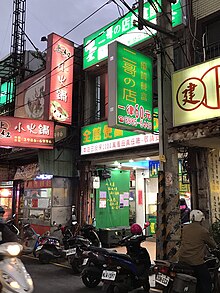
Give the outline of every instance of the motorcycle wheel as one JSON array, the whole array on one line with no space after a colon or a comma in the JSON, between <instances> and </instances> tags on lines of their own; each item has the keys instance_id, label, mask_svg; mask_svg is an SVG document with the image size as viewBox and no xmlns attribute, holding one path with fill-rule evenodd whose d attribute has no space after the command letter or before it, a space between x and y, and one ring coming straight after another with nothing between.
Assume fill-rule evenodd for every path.
<instances>
[{"instance_id":1,"label":"motorcycle wheel","mask_svg":"<svg viewBox=\"0 0 220 293\"><path fill-rule=\"evenodd\" d=\"M41 264L49 264L51 259L48 255L39 254L39 257L38 257Z\"/></svg>"},{"instance_id":2,"label":"motorcycle wheel","mask_svg":"<svg viewBox=\"0 0 220 293\"><path fill-rule=\"evenodd\" d=\"M72 269L74 273L79 274L82 272L83 268L82 261L84 260L80 259L74 259L71 263Z\"/></svg>"},{"instance_id":3,"label":"motorcycle wheel","mask_svg":"<svg viewBox=\"0 0 220 293\"><path fill-rule=\"evenodd\" d=\"M82 275L82 280L84 284L87 288L94 288L98 286L101 280L100 276L98 276L91 272L86 272L86 273Z\"/></svg>"},{"instance_id":4,"label":"motorcycle wheel","mask_svg":"<svg viewBox=\"0 0 220 293\"><path fill-rule=\"evenodd\" d=\"M126 288L115 285L109 285L106 290L106 293L128 293L128 290Z\"/></svg>"}]
</instances>

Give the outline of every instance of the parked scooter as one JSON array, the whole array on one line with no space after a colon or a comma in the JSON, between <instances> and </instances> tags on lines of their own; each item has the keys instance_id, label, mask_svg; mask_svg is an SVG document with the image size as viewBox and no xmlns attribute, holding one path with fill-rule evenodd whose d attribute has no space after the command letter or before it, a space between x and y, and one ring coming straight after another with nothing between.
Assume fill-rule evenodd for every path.
<instances>
[{"instance_id":1,"label":"parked scooter","mask_svg":"<svg viewBox=\"0 0 220 293\"><path fill-rule=\"evenodd\" d=\"M107 249L91 247L87 253L89 260L87 265L82 274L82 280L85 285L90 288L96 287L103 280L103 287L106 292L127 292L143 286L146 292L149 292L149 269L151 265L149 254L146 248L141 247L141 242L145 240L148 236L143 236L141 226L139 229L138 235L134 234L125 237L120 241L120 245L125 245L127 249L127 254L121 254Z\"/></svg>"},{"instance_id":2,"label":"parked scooter","mask_svg":"<svg viewBox=\"0 0 220 293\"><path fill-rule=\"evenodd\" d=\"M0 292L5 293L15 292L20 293L25 293L23 292L29 293L33 292L33 282L31 276L29 275L20 259L16 257L21 253L22 249L22 245L15 242L9 242L0 245Z\"/></svg>"},{"instance_id":3,"label":"parked scooter","mask_svg":"<svg viewBox=\"0 0 220 293\"><path fill-rule=\"evenodd\" d=\"M23 249L22 253L25 254L29 254L33 253L33 254L36 258L36 254L35 252L37 248L40 244L42 238L33 228L29 223L27 223L22 225L20 233L21 244L23 245Z\"/></svg>"},{"instance_id":4,"label":"parked scooter","mask_svg":"<svg viewBox=\"0 0 220 293\"><path fill-rule=\"evenodd\" d=\"M42 264L47 264L51 261L62 257L65 257L65 253L63 251L63 246L62 248L60 239L54 236L50 235L44 235L40 237L39 236L38 242L34 251L34 254L39 260ZM57 226L55 222L54 225L56 225L56 230L53 231L61 231L61 225Z\"/></svg>"},{"instance_id":5,"label":"parked scooter","mask_svg":"<svg viewBox=\"0 0 220 293\"><path fill-rule=\"evenodd\" d=\"M70 264L72 267L74 273L81 273L83 269L87 262L88 258L84 258L84 252L87 251L90 246L101 247L101 242L99 237L94 226L92 225L86 224L80 229L81 235L77 235L69 239L69 245L71 248L66 251L66 255Z\"/></svg>"},{"instance_id":6,"label":"parked scooter","mask_svg":"<svg viewBox=\"0 0 220 293\"><path fill-rule=\"evenodd\" d=\"M189 265L181 263L175 262L171 262L164 260L155 260L155 264L154 269L155 274L156 288L161 290L164 293L185 292L192 293L196 293L196 285L197 281L195 277L193 268ZM206 257L205 262L207 263L209 271L211 276L212 282L212 293L220 293L219 267L220 268L220 250L210 250L210 255Z\"/></svg>"},{"instance_id":7,"label":"parked scooter","mask_svg":"<svg viewBox=\"0 0 220 293\"><path fill-rule=\"evenodd\" d=\"M82 252L90 245L96 245L100 246L101 243L95 229L92 225L84 225L81 229L81 235L77 234L79 230L79 225L75 222L69 227L62 227L64 226L53 224L57 227L53 232L62 232L62 238L61 240L57 237L51 235L44 237L40 237L39 244L35 251L36 255L41 263L46 264L53 260L60 258L66 258L72 267L74 273L81 273L82 269L85 262L82 256Z\"/></svg>"}]
</instances>

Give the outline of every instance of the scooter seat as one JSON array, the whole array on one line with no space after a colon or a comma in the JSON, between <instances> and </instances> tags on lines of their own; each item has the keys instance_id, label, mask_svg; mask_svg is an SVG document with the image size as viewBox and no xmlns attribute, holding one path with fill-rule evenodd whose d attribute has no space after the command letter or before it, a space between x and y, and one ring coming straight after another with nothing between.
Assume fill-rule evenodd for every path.
<instances>
[{"instance_id":1,"label":"scooter seat","mask_svg":"<svg viewBox=\"0 0 220 293\"><path fill-rule=\"evenodd\" d=\"M117 253L116 251L110 249L95 247L94 246L90 246L89 249L91 251L107 255L117 257L123 258L127 260L131 261L131 257L129 255Z\"/></svg>"}]
</instances>

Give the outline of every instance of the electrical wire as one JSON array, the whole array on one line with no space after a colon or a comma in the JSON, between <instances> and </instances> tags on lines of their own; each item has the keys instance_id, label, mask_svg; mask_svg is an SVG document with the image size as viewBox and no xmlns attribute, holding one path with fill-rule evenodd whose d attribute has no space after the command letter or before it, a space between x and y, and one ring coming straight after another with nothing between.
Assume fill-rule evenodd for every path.
<instances>
[{"instance_id":1,"label":"electrical wire","mask_svg":"<svg viewBox=\"0 0 220 293\"><path fill-rule=\"evenodd\" d=\"M111 23L99 34L95 37L89 42L86 45L82 46L82 50L83 49L96 39L106 32L110 26L111 27L114 24L116 24L122 19L120 18ZM57 65L57 66L45 74L40 78L33 82L31 86L33 86L48 75L48 78L50 78L50 74L55 70L57 69L59 65ZM20 92L15 95L15 98L19 95L26 91L26 90L31 87L29 86L25 88ZM16 110L17 110L17 108L6 112L4 115ZM74 54L70 56L65 60L66 61L75 56ZM55 41L51 46L48 47L50 48L59 41ZM105 5L111 2L113 1L108 1ZM73 30L71 30L64 35L65 36L67 34ZM60 37L58 40L62 39L64 37ZM100 8L96 10L96 11L101 9ZM24 106L25 105L21 105L20 107ZM51 92L47 94L48 96ZM124 33L120 34L123 35L123 34ZM88 20L88 17L87 18ZM47 49L48 51L48 48Z\"/></svg>"},{"instance_id":2,"label":"electrical wire","mask_svg":"<svg viewBox=\"0 0 220 293\"><path fill-rule=\"evenodd\" d=\"M40 78L42 79L54 71L58 66L57 66L45 75L44 75ZM23 91L18 93L17 95L16 93L16 96L20 95L20 94L29 88L30 88L30 86L26 87ZM26 105L24 104L10 111L14 111L21 107L23 107ZM32 83L32 85L31 86L33 86L41 80L38 80L40 79L36 80L36 82ZM95 37L92 41L97 38L100 37L100 33L99 35ZM50 95L48 94L55 92L53 91L44 95L46 96ZM119 19L114 22L113 21L114 25L116 23L121 19ZM104 33L110 26L109 26L101 33ZM64 35L64 36L68 34L69 32L73 30L72 28L71 30ZM67 60L72 57L74 56L74 54L67 59ZM84 48L89 44L87 44L82 48ZM155 37L152 33L150 34L154 37ZM105 5L109 3L109 0L106 4ZM98 10L99 10L102 8L100 7ZM113 1L114 3L116 2L114 1ZM63 37L59 38L62 39L62 38ZM111 24L109 25L112 25L112 23ZM50 77L49 75L48 78ZM82 23L81 21L80 23Z\"/></svg>"},{"instance_id":3,"label":"electrical wire","mask_svg":"<svg viewBox=\"0 0 220 293\"><path fill-rule=\"evenodd\" d=\"M43 51L40 53L43 54L45 52L67 35L77 28L91 17L93 16L108 4L112 2L112 0L108 1L101 6L93 12L88 16L81 21L67 32L62 36L59 36L61 37L57 39L57 41L52 44ZM33 58L28 62L27 62L26 66L27 66L35 59ZM6 77L7 76L3 76L2 78ZM5 65L5 67L3 69L7 67ZM33 47L36 48L36 46ZM32 44L33 46L33 41Z\"/></svg>"}]
</instances>

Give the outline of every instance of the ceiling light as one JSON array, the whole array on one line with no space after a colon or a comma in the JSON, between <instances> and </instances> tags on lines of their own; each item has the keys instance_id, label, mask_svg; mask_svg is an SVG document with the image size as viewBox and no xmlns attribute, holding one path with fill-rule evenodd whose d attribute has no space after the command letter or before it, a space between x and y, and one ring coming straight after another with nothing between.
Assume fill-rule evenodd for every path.
<instances>
[{"instance_id":1,"label":"ceiling light","mask_svg":"<svg viewBox=\"0 0 220 293\"><path fill-rule=\"evenodd\" d=\"M149 161L150 159L150 157L146 157L146 160Z\"/></svg>"},{"instance_id":2,"label":"ceiling light","mask_svg":"<svg viewBox=\"0 0 220 293\"><path fill-rule=\"evenodd\" d=\"M132 159L129 160L130 164L131 163L135 161Z\"/></svg>"},{"instance_id":3,"label":"ceiling light","mask_svg":"<svg viewBox=\"0 0 220 293\"><path fill-rule=\"evenodd\" d=\"M119 165L119 163L120 162L116 161L115 160L114 165Z\"/></svg>"}]
</instances>

